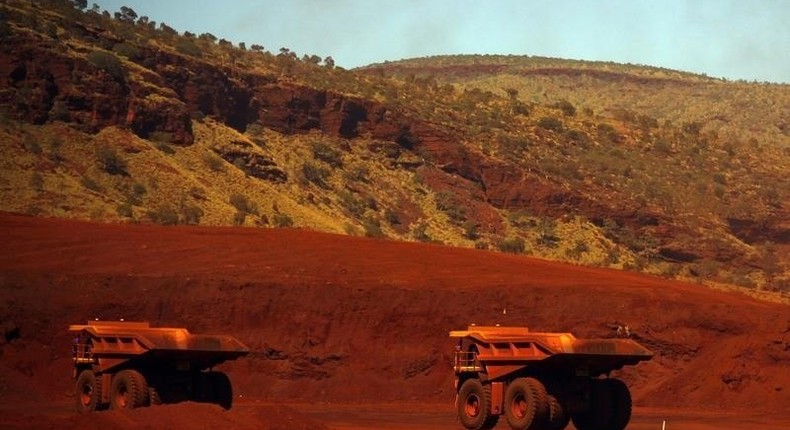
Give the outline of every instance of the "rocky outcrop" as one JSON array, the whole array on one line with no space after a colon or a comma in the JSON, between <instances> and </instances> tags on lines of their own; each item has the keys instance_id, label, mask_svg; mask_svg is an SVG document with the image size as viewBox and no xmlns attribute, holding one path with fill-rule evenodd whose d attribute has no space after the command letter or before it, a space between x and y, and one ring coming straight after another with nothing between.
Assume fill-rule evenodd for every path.
<instances>
[{"instance_id":1,"label":"rocky outcrop","mask_svg":"<svg viewBox=\"0 0 790 430\"><path fill-rule=\"evenodd\" d=\"M0 103L8 107L9 113L13 118L37 124L55 120L73 123L84 131L95 132L107 126L128 126L138 135L145 137L156 131L170 134L174 143L188 144L192 142L191 124L188 112L178 100L172 100L166 90L141 83L129 78L126 69L113 69L108 65L90 61L88 52L84 57L67 53L58 42L41 35L30 33L14 33L5 38L0 50ZM96 51L115 61L121 64L121 60L106 51Z\"/></svg>"}]
</instances>

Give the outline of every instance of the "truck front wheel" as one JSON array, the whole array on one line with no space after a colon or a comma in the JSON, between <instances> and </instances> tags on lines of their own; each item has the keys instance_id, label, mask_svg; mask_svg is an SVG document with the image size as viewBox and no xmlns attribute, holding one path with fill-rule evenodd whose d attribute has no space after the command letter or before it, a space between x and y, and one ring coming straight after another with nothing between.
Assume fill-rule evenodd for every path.
<instances>
[{"instance_id":1,"label":"truck front wheel","mask_svg":"<svg viewBox=\"0 0 790 430\"><path fill-rule=\"evenodd\" d=\"M567 412L566 409L557 397L553 395L547 395L547 403L549 407L548 424L547 428L550 430L562 430L566 428L570 421L570 416Z\"/></svg>"},{"instance_id":2,"label":"truck front wheel","mask_svg":"<svg viewBox=\"0 0 790 430\"><path fill-rule=\"evenodd\" d=\"M484 386L479 379L473 378L465 381L461 386L459 391L456 405L459 419L461 423L466 429L475 430L491 429L495 426L499 416L490 414L491 404L491 390L490 385Z\"/></svg>"},{"instance_id":3,"label":"truck front wheel","mask_svg":"<svg viewBox=\"0 0 790 430\"><path fill-rule=\"evenodd\" d=\"M148 401L148 386L145 378L139 371L128 369L119 372L113 377L112 381L110 398L112 409L131 409L141 407L147 405Z\"/></svg>"},{"instance_id":4,"label":"truck front wheel","mask_svg":"<svg viewBox=\"0 0 790 430\"><path fill-rule=\"evenodd\" d=\"M87 412L96 411L101 409L101 378L96 376L94 372L90 370L83 370L79 375L76 384L76 408L79 413L83 413Z\"/></svg>"}]
</instances>

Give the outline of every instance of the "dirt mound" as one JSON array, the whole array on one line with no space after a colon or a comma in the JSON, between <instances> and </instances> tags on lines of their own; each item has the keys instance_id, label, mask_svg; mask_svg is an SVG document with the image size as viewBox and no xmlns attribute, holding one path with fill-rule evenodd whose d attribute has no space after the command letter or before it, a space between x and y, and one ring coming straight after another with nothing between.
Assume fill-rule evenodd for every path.
<instances>
[{"instance_id":1,"label":"dirt mound","mask_svg":"<svg viewBox=\"0 0 790 430\"><path fill-rule=\"evenodd\" d=\"M320 234L308 231L97 224L4 215L0 217L0 326L5 334L0 345L0 397L6 401L63 402L72 395L67 326L93 318L147 320L158 325L185 326L195 333L226 333L235 335L252 348L250 356L224 365L240 399L352 402L419 400L451 403L453 397L449 331L470 323L528 325L536 330L569 331L579 336L613 336L612 324L628 324L637 339L657 353L653 361L619 373L632 387L638 405L742 409L781 413L790 401L790 308L691 285L624 272L581 267L488 252ZM202 406L188 405L138 413L161 414ZM234 416L206 412L218 421Z\"/></svg>"},{"instance_id":2,"label":"dirt mound","mask_svg":"<svg viewBox=\"0 0 790 430\"><path fill-rule=\"evenodd\" d=\"M108 411L80 415L65 411L49 411L38 409L29 411L3 412L3 429L67 429L96 430L111 428L120 430L147 429L174 429L195 428L197 423L199 428L230 428L244 430L327 430L326 426L286 406L280 405L257 405L253 408L248 406L243 406L227 411L215 405L192 403L173 404L152 408L143 408L130 411Z\"/></svg>"}]
</instances>

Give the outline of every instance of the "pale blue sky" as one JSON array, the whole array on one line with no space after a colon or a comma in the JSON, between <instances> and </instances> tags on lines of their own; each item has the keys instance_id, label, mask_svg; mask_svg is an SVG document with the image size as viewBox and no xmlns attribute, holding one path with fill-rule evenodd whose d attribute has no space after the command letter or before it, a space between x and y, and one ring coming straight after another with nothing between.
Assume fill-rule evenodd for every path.
<instances>
[{"instance_id":1,"label":"pale blue sky","mask_svg":"<svg viewBox=\"0 0 790 430\"><path fill-rule=\"evenodd\" d=\"M530 55L651 65L727 78L790 83L790 0L417 0L93 0L103 9L113 12L127 6L157 22L164 22L179 31L208 32L236 43L259 44L275 54L283 46L300 55L332 56L337 65L349 68L390 60L445 54L501 54Z\"/></svg>"}]
</instances>

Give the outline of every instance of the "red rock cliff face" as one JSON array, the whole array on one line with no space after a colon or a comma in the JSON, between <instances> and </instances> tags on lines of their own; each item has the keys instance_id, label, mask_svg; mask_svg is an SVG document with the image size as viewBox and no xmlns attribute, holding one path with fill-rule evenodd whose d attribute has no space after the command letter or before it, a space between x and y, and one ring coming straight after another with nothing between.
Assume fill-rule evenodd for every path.
<instances>
[{"instance_id":1,"label":"red rock cliff face","mask_svg":"<svg viewBox=\"0 0 790 430\"><path fill-rule=\"evenodd\" d=\"M515 165L488 157L464 146L451 130L444 129L375 102L341 94L278 81L276 77L208 63L200 59L151 48L141 48L137 69L124 62L125 75L118 77L99 67L80 54L68 53L55 40L32 33L15 33L0 46L0 103L10 106L12 115L18 119L38 124L53 120L71 121L86 131L95 132L106 126L127 126L140 137L149 138L154 133L167 133L174 144L192 144L191 116L207 115L243 133L249 124L256 122L282 133L291 134L317 130L330 135L351 139L364 135L396 143L406 150L419 150L427 155L436 170L457 180L443 179L435 183L462 193L469 185L453 186L461 179L483 191L476 199L500 209L528 209L535 214L558 216L574 212L593 218L603 215L620 220L634 219L632 211L618 211L600 204L575 191L570 191L537 175L530 175ZM84 27L102 46L118 42L110 35Z\"/></svg>"},{"instance_id":2,"label":"red rock cliff face","mask_svg":"<svg viewBox=\"0 0 790 430\"><path fill-rule=\"evenodd\" d=\"M74 123L85 131L94 132L111 125L129 126L138 136L147 137L154 131L166 132L172 134L174 143L188 144L192 142L191 124L188 112L182 102L169 99L166 89L143 85L144 81L131 78L128 70L118 74L96 65L85 56L67 52L57 41L36 34L16 33L6 37L0 49L0 103L8 106L12 117L37 124L57 120ZM147 79L153 74L144 74Z\"/></svg>"},{"instance_id":3,"label":"red rock cliff face","mask_svg":"<svg viewBox=\"0 0 790 430\"><path fill-rule=\"evenodd\" d=\"M317 130L352 139L363 133L371 133L375 138L396 141L412 149L418 141L410 133L409 122L380 105L334 93L291 84L280 83L272 77L219 66L179 54L146 48L142 48L139 63L144 69L131 71L127 62L122 76L115 76L87 59L89 52L80 53L68 52L55 40L33 33L16 33L5 39L0 50L0 103L10 106L10 114L17 119L38 124L53 120L70 121L89 133L111 125L126 126L145 139L157 131L171 134L175 143L190 144L192 140L190 116L207 115L239 131L244 131L250 123L257 121L282 133L297 133ZM94 30L93 36L99 41L112 37ZM117 40L109 40L105 45L110 45Z\"/></svg>"}]
</instances>

